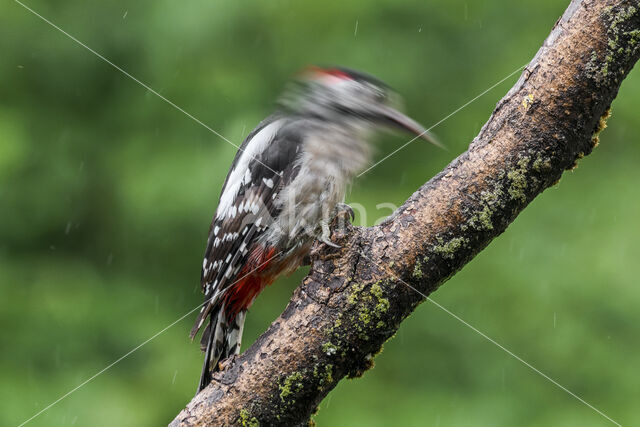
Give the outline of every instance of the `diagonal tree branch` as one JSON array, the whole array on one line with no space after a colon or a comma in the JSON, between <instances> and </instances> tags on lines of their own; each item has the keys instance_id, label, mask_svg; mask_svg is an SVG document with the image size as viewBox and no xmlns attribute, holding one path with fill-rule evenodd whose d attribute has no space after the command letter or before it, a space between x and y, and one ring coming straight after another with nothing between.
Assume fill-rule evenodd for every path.
<instances>
[{"instance_id":1,"label":"diagonal tree branch","mask_svg":"<svg viewBox=\"0 0 640 427\"><path fill-rule=\"evenodd\" d=\"M427 296L454 274L506 228L534 197L559 180L564 171L573 167L598 144L598 134L605 126L609 107L621 83L640 56L640 0L573 0L517 83L497 105L492 115L468 149L436 176L420 188L384 224L369 228L347 227L332 237L343 247L338 250L321 245L316 246L312 255L312 268L282 314L252 346L215 376L211 385L193 399L170 425L179 426L240 424L245 425L304 424L320 402L342 377L358 377L372 365L373 357L424 297L410 288L408 284Z\"/></svg>"}]
</instances>

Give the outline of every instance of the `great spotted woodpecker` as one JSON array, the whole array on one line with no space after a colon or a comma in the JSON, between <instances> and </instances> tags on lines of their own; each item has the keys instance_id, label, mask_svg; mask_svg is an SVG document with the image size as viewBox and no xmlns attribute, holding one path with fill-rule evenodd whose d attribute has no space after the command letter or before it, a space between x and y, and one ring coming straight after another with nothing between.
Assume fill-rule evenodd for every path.
<instances>
[{"instance_id":1,"label":"great spotted woodpecker","mask_svg":"<svg viewBox=\"0 0 640 427\"><path fill-rule=\"evenodd\" d=\"M247 136L236 155L223 186L217 209L210 228L201 274L201 285L206 299L191 332L191 339L209 318L200 343L205 356L198 392L207 386L220 361L239 353L245 315L257 295L280 275L293 272L301 265L316 238L331 245L329 223L338 205L343 201L348 184L368 163L371 155L370 136L379 127L402 128L435 144L433 137L417 123L397 110L397 96L389 87L371 76L344 68L323 69L314 67L304 71L288 88L280 99L278 111L263 121Z\"/></svg>"}]
</instances>

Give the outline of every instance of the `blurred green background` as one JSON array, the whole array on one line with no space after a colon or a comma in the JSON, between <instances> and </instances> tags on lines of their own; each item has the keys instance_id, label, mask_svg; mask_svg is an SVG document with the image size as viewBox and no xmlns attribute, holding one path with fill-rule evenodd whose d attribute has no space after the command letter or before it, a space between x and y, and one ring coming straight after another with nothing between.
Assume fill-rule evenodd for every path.
<instances>
[{"instance_id":1,"label":"blurred green background","mask_svg":"<svg viewBox=\"0 0 640 427\"><path fill-rule=\"evenodd\" d=\"M209 222L235 149L17 4L8 0L0 5L0 365L0 425L17 425L200 304L199 275ZM487 0L267 2L175 1L28 1L28 5L237 144L272 108L273 102L288 77L307 63L340 64L373 73L404 96L408 113L428 127L530 60L569 1L547 0ZM509 229L439 291L433 298L624 425L640 425L639 308L640 247L639 148L640 74L635 69L622 86L600 146L556 186L534 201ZM602 417L428 302L406 321L362 380L344 380L323 402L315 419L320 426L426 425L431 426L528 425L609 425ZM165 426L193 396L201 365L201 353L186 337L194 319L192 314L32 421L29 426ZM389 209L376 209L377 203L399 203L466 148L490 114L494 105L517 79L517 74L434 129L452 151L446 153L418 140L358 180L348 200L367 206L369 225ZM268 288L249 312L244 343L246 348L279 315L305 270ZM407 140L407 135L382 135L378 142L378 159Z\"/></svg>"}]
</instances>

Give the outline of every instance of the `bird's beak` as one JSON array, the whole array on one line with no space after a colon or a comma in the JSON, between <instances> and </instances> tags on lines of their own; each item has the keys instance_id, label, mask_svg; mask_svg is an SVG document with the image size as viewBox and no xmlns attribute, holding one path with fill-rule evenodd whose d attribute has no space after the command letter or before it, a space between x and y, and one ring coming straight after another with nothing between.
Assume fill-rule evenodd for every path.
<instances>
[{"instance_id":1,"label":"bird's beak","mask_svg":"<svg viewBox=\"0 0 640 427\"><path fill-rule=\"evenodd\" d=\"M441 148L446 150L445 146L437 140L437 138L420 124L404 114L390 106L385 106L380 109L381 115L387 123L393 127L405 130L428 142Z\"/></svg>"}]
</instances>

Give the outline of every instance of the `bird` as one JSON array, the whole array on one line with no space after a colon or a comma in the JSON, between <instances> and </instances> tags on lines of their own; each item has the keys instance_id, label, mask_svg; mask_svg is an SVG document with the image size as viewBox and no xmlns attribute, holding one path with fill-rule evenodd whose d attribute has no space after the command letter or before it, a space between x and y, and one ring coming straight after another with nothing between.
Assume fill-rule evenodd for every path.
<instances>
[{"instance_id":1,"label":"bird","mask_svg":"<svg viewBox=\"0 0 640 427\"><path fill-rule=\"evenodd\" d=\"M343 203L346 192L354 177L370 163L372 155L371 137L376 131L386 129L402 129L437 145L438 141L418 123L400 111L400 97L388 85L368 74L343 67L325 67L311 66L300 72L286 87L278 101L276 111L258 124L239 147L223 185L216 211L210 226L201 273L201 285L205 300L190 334L192 340L208 319L201 338L201 348L205 354L197 394L206 387L224 360L239 353L246 314L258 294L280 276L290 274L303 264L315 239L333 247L329 223L339 209L348 208Z\"/></svg>"}]
</instances>

